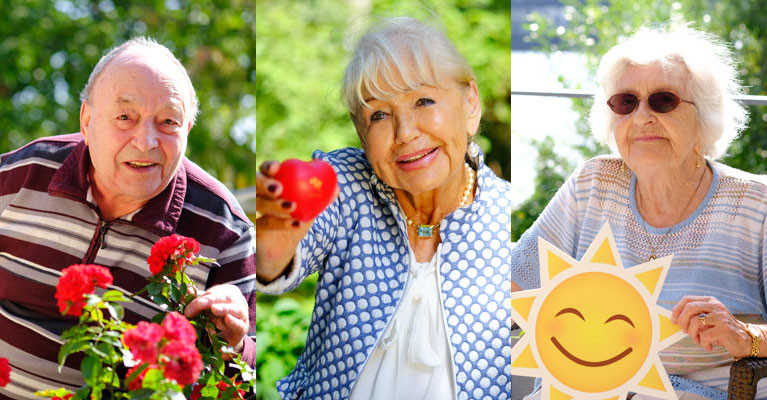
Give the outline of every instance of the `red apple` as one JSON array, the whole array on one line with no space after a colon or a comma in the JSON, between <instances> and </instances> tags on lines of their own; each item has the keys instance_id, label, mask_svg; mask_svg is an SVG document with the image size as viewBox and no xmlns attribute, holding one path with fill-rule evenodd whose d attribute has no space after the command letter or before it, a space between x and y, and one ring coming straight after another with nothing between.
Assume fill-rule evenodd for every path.
<instances>
[{"instance_id":1,"label":"red apple","mask_svg":"<svg viewBox=\"0 0 767 400\"><path fill-rule=\"evenodd\" d=\"M337 185L337 176L331 165L322 160L315 160L308 162L296 159L288 159L281 163L280 167L274 178L281 182L283 189L281 198L295 202L297 208L291 213L292 217L305 222L313 219L323 211L331 202Z\"/></svg>"}]
</instances>

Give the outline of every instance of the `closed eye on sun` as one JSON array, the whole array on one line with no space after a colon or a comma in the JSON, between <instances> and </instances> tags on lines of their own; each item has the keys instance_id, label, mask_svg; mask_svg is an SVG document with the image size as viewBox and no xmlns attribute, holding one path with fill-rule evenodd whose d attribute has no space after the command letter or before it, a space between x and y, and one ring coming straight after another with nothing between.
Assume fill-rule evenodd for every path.
<instances>
[{"instance_id":1,"label":"closed eye on sun","mask_svg":"<svg viewBox=\"0 0 767 400\"><path fill-rule=\"evenodd\" d=\"M617 320L622 320L626 322L632 326L632 327L636 327L633 323L630 318L622 314L617 314L608 318L605 322L605 324L612 321Z\"/></svg>"}]
</instances>

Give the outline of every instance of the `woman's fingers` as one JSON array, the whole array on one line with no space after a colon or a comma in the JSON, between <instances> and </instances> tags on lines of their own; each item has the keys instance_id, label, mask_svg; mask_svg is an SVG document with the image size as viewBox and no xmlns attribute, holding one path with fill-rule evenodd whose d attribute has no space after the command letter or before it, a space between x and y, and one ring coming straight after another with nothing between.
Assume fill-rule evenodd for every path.
<instances>
[{"instance_id":1,"label":"woman's fingers","mask_svg":"<svg viewBox=\"0 0 767 400\"><path fill-rule=\"evenodd\" d=\"M729 310L716 298L709 296L686 296L673 307L672 320L676 319L676 323L699 345L707 351L711 351L718 346L724 347L730 354L736 357L741 357L749 353L750 338L743 323L737 320Z\"/></svg>"},{"instance_id":2,"label":"woman's fingers","mask_svg":"<svg viewBox=\"0 0 767 400\"><path fill-rule=\"evenodd\" d=\"M691 330L698 327L700 320L698 319L699 315L709 313L713 310L711 304L703 302L696 302L689 302L681 312L677 320L677 324L682 328L684 332L689 334L692 336Z\"/></svg>"},{"instance_id":3,"label":"woman's fingers","mask_svg":"<svg viewBox=\"0 0 767 400\"><path fill-rule=\"evenodd\" d=\"M291 218L290 214L296 209L296 203L285 199L270 199L259 195L256 199L256 209L264 216L269 216L287 219Z\"/></svg>"},{"instance_id":4,"label":"woman's fingers","mask_svg":"<svg viewBox=\"0 0 767 400\"><path fill-rule=\"evenodd\" d=\"M256 188L257 195L256 200L256 209L258 213L259 228L264 228L289 229L294 227L294 220L290 215L296 208L296 203L292 201L280 198L283 188L282 184L271 177L276 173L279 168L279 162L273 161L268 161L261 164L259 168L260 172L257 173ZM269 217L279 220L266 223L261 221Z\"/></svg>"},{"instance_id":5,"label":"woman's fingers","mask_svg":"<svg viewBox=\"0 0 767 400\"><path fill-rule=\"evenodd\" d=\"M718 324L717 315L714 311L709 313L700 313L691 318L687 328L688 335L698 344L705 347L700 339L703 332L713 329Z\"/></svg>"},{"instance_id":6,"label":"woman's fingers","mask_svg":"<svg viewBox=\"0 0 767 400\"><path fill-rule=\"evenodd\" d=\"M716 320L715 325L709 326L700 332L700 345L708 351L714 350L714 347L724 347L733 357L744 357L750 353L751 339L747 332L744 325L733 317L722 321Z\"/></svg>"},{"instance_id":7,"label":"woman's fingers","mask_svg":"<svg viewBox=\"0 0 767 400\"><path fill-rule=\"evenodd\" d=\"M672 308L672 322L681 325L678 320L682 312L689 303L694 302L703 302L707 300L707 297L699 296L685 296Z\"/></svg>"},{"instance_id":8,"label":"woman's fingers","mask_svg":"<svg viewBox=\"0 0 767 400\"><path fill-rule=\"evenodd\" d=\"M270 177L275 175L279 169L279 162L271 160L264 162L259 166L259 170L262 174Z\"/></svg>"}]
</instances>

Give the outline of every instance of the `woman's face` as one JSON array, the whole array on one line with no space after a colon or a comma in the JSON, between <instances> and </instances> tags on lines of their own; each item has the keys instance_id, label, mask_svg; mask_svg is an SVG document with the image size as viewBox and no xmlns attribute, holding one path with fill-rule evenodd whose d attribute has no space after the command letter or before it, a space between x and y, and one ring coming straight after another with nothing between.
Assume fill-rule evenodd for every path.
<instances>
[{"instance_id":1,"label":"woman's face","mask_svg":"<svg viewBox=\"0 0 767 400\"><path fill-rule=\"evenodd\" d=\"M650 107L647 99L651 94L661 91L671 92L685 100L692 101L686 89L689 74L682 66L665 73L659 64L651 64L646 66L628 66L620 76L613 91L607 94L608 98L619 93L630 93L639 97L639 104L632 113L625 115L613 114L613 126L617 148L622 158L631 169L637 172L658 168L680 167L684 164L693 165L700 150L700 127L697 116L697 109L693 104L682 102L672 111L665 113L656 112Z\"/></svg>"},{"instance_id":2,"label":"woman's face","mask_svg":"<svg viewBox=\"0 0 767 400\"><path fill-rule=\"evenodd\" d=\"M442 88L423 85L415 89L385 98L365 98L370 108L364 106L356 121L356 126L363 148L377 175L389 186L416 194L438 189L462 174L468 134L476 132L481 114L481 110L476 84L472 81L468 87L455 84Z\"/></svg>"}]
</instances>

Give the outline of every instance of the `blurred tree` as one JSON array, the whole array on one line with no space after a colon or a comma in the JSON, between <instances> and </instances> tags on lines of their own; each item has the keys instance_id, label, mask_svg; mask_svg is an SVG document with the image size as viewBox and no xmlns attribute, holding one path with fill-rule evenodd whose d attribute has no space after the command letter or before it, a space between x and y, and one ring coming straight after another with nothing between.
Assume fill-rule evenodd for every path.
<instances>
[{"instance_id":1,"label":"blurred tree","mask_svg":"<svg viewBox=\"0 0 767 400\"><path fill-rule=\"evenodd\" d=\"M564 17L568 24L562 27L556 26L554 22L538 14L529 14L526 29L530 32L528 37L542 52L571 51L585 55L589 67L593 74L602 55L614 45L644 25L661 23L674 19L681 18L692 23L692 27L717 35L732 45L747 95L767 95L767 15L764 11L764 1L758 0L719 1L701 0L581 0L562 0ZM749 172L762 174L767 172L767 137L763 133L767 128L767 106L750 106L751 121L749 127L731 146L727 154L721 162ZM519 207L513 214L519 223L512 226L512 236L518 238L534 221L542 210L541 204L546 204L554 193L548 185L539 185L529 201ZM573 100L574 109L582 115L576 126L577 134L587 138L586 144L578 149L586 157L609 152L591 139L586 116L592 101ZM545 182L563 181L572 168L559 172L548 169L538 170L544 175L538 179ZM538 166L548 165L550 160L558 160L544 141L540 149ZM571 86L566 77L560 77L567 87Z\"/></svg>"},{"instance_id":2,"label":"blurred tree","mask_svg":"<svg viewBox=\"0 0 767 400\"><path fill-rule=\"evenodd\" d=\"M355 41L370 21L381 17L405 15L415 17L442 28L475 70L483 106L480 144L486 153L486 161L499 175L509 178L510 114L510 25L508 0L450 0L413 2L398 0L257 0L256 53L257 164L270 159L309 158L314 149L328 151L345 146L359 146L359 141L340 96L341 79ZM279 399L275 386L276 380L287 375L294 366L303 348L314 300L315 275L309 278L295 291L278 297L258 294L258 321L257 395L259 399Z\"/></svg>"},{"instance_id":3,"label":"blurred tree","mask_svg":"<svg viewBox=\"0 0 767 400\"><path fill-rule=\"evenodd\" d=\"M169 47L187 68L201 103L199 118L189 137L188 156L231 187L243 187L254 183L256 170L253 158L255 143L255 101L254 94L255 66L251 59L255 48L255 15L252 0L146 0L127 2L80 0L7 0L0 3L0 13L5 17L0 29L0 127L0 154L15 149L38 137L79 131L79 93L96 63L107 50L133 36L146 35Z\"/></svg>"}]
</instances>

